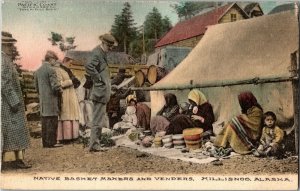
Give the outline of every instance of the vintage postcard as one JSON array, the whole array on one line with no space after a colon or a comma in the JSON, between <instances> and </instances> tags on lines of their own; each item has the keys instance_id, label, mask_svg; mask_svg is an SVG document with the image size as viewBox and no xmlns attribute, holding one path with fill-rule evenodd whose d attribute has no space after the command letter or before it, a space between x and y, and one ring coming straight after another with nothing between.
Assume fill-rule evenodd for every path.
<instances>
[{"instance_id":1,"label":"vintage postcard","mask_svg":"<svg viewBox=\"0 0 300 191\"><path fill-rule=\"evenodd\" d=\"M1 169L0 188L24 190L96 190L298 190L299 146L299 1L262 1L252 2L161 0L1 0Z\"/></svg>"}]
</instances>

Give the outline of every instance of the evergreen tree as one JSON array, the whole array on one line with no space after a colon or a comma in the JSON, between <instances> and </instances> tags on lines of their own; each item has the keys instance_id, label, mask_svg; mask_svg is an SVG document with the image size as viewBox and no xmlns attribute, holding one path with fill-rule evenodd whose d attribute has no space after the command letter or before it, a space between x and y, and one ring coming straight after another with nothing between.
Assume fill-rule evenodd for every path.
<instances>
[{"instance_id":1,"label":"evergreen tree","mask_svg":"<svg viewBox=\"0 0 300 191\"><path fill-rule=\"evenodd\" d=\"M125 1L124 6L120 15L115 15L115 18L114 23L111 28L111 32L114 37L116 38L119 43L119 50L124 51L126 54L128 51L128 49L130 42L134 40L137 35L137 31L136 26L135 28L136 23L134 23L133 15L132 13L130 4L127 1L126 3Z\"/></svg>"},{"instance_id":2,"label":"evergreen tree","mask_svg":"<svg viewBox=\"0 0 300 191\"><path fill-rule=\"evenodd\" d=\"M162 20L162 30L163 34L169 31L172 27L172 25L170 20L166 15Z\"/></svg>"},{"instance_id":3,"label":"evergreen tree","mask_svg":"<svg viewBox=\"0 0 300 191\"><path fill-rule=\"evenodd\" d=\"M56 32L51 32L51 37L47 39L52 43L53 46L57 46L57 44L62 52L63 52L74 49L78 46L74 45L75 39L75 37L65 37L64 39L63 35Z\"/></svg>"},{"instance_id":4,"label":"evergreen tree","mask_svg":"<svg viewBox=\"0 0 300 191\"><path fill-rule=\"evenodd\" d=\"M207 8L221 5L223 3L219 2L209 2L185 1L179 2L181 3L171 5L171 6L175 11L180 19L189 19L194 16L198 13Z\"/></svg>"},{"instance_id":5,"label":"evergreen tree","mask_svg":"<svg viewBox=\"0 0 300 191\"><path fill-rule=\"evenodd\" d=\"M159 39L159 38L163 32L162 29L162 18L161 14L155 6L150 13L146 16L146 19L144 23L145 30L145 34L146 38L151 39L155 39L155 40Z\"/></svg>"}]
</instances>

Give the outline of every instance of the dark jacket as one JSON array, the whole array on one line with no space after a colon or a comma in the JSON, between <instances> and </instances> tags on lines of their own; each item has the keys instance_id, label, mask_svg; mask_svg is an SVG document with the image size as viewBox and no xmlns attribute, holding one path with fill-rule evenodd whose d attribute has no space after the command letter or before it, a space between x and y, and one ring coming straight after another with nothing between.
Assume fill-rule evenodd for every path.
<instances>
[{"instance_id":1,"label":"dark jacket","mask_svg":"<svg viewBox=\"0 0 300 191\"><path fill-rule=\"evenodd\" d=\"M104 103L106 104L109 101L111 93L111 85L109 72L106 54L99 45L92 51L92 56L85 66L86 72L91 77L93 81L93 85L91 93L90 99L97 102Z\"/></svg>"},{"instance_id":2,"label":"dark jacket","mask_svg":"<svg viewBox=\"0 0 300 191\"><path fill-rule=\"evenodd\" d=\"M44 62L40 68L35 72L35 80L37 91L39 95L40 109L41 116L58 116L59 114L59 108L58 104L59 92L61 88L60 84L58 81L56 73L53 67L48 62Z\"/></svg>"}]
</instances>

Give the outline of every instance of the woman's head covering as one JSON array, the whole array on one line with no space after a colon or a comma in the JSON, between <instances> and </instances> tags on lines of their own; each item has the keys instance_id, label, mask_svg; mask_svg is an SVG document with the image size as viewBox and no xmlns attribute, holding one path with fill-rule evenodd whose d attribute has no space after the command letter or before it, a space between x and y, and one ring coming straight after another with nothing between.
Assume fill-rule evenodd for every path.
<instances>
[{"instance_id":1,"label":"woman's head covering","mask_svg":"<svg viewBox=\"0 0 300 191\"><path fill-rule=\"evenodd\" d=\"M194 89L190 91L188 95L188 99L194 102L198 105L202 105L203 103L207 102L207 100L205 96L201 91L197 89Z\"/></svg>"},{"instance_id":2,"label":"woman's head covering","mask_svg":"<svg viewBox=\"0 0 300 191\"><path fill-rule=\"evenodd\" d=\"M45 61L49 61L51 57L52 58L56 60L58 60L58 56L57 55L54 51L48 50L46 53L45 57Z\"/></svg>"},{"instance_id":3,"label":"woman's head covering","mask_svg":"<svg viewBox=\"0 0 300 191\"><path fill-rule=\"evenodd\" d=\"M137 98L135 94L131 94L127 96L126 99L126 104L128 105L131 100L132 102L132 100L136 102L137 102Z\"/></svg>"},{"instance_id":4,"label":"woman's head covering","mask_svg":"<svg viewBox=\"0 0 300 191\"><path fill-rule=\"evenodd\" d=\"M173 93L167 93L169 94L165 94L164 96L166 104L164 105L169 106L173 106L178 105L177 99L176 95L172 94Z\"/></svg>"},{"instance_id":5,"label":"woman's head covering","mask_svg":"<svg viewBox=\"0 0 300 191\"><path fill-rule=\"evenodd\" d=\"M253 108L251 107L256 106L260 108L261 110L262 108L258 103L256 97L251 93L253 92L247 91L245 92L243 92L238 95L239 104L240 104L242 111L242 113L246 113L248 109Z\"/></svg>"}]
</instances>

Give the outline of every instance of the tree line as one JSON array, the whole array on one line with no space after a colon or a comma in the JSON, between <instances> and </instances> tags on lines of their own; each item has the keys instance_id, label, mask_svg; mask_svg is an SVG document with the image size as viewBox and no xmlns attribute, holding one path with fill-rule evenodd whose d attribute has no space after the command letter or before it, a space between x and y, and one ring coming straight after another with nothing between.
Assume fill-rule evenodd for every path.
<instances>
[{"instance_id":1,"label":"tree line","mask_svg":"<svg viewBox=\"0 0 300 191\"><path fill-rule=\"evenodd\" d=\"M133 13L129 2L125 2L121 11L120 14L115 15L114 22L111 27L110 33L116 38L119 43L115 50L115 51L124 52L131 55L137 59L141 59L142 55L145 57L152 53L154 51L156 42L165 34L172 28L172 24L168 16L163 16L156 7L153 7L151 11L146 15L145 20L141 26L137 26L133 18ZM210 7L218 6L221 4L217 2L207 2L187 1L183 1L178 3L170 5L176 13L181 21L184 20L189 19L196 15L203 10ZM75 49L77 45L74 45L75 37L63 37L63 35L52 31L49 40L53 46L58 46L60 50L64 52L70 50Z\"/></svg>"},{"instance_id":2,"label":"tree line","mask_svg":"<svg viewBox=\"0 0 300 191\"><path fill-rule=\"evenodd\" d=\"M131 10L131 5L126 1L122 10L120 14L115 15L114 22L111 28L111 34L116 37L119 43L117 50L118 51L124 52L129 54L136 58L141 58L141 55L148 55L154 51L154 47L157 41L166 33L172 28L172 24L168 16L163 16L156 7L153 7L152 11L147 14L144 21L143 25L138 27L133 18L133 14ZM221 4L217 2L205 2L187 1L183 1L178 3L170 5L177 14L180 20L185 20L191 18L206 8L218 6Z\"/></svg>"},{"instance_id":3,"label":"tree line","mask_svg":"<svg viewBox=\"0 0 300 191\"><path fill-rule=\"evenodd\" d=\"M152 11L147 14L144 21L143 25L137 27L137 25L134 21L131 6L128 2L125 2L122 10L120 14L115 15L114 23L111 28L111 34L116 37L117 41L119 42L119 46L117 47L117 51L125 52L131 55L136 58L140 58L142 54L145 54L153 52L155 44L160 37L172 28L171 20L166 16L163 17L162 15L156 7L153 7Z\"/></svg>"}]
</instances>

